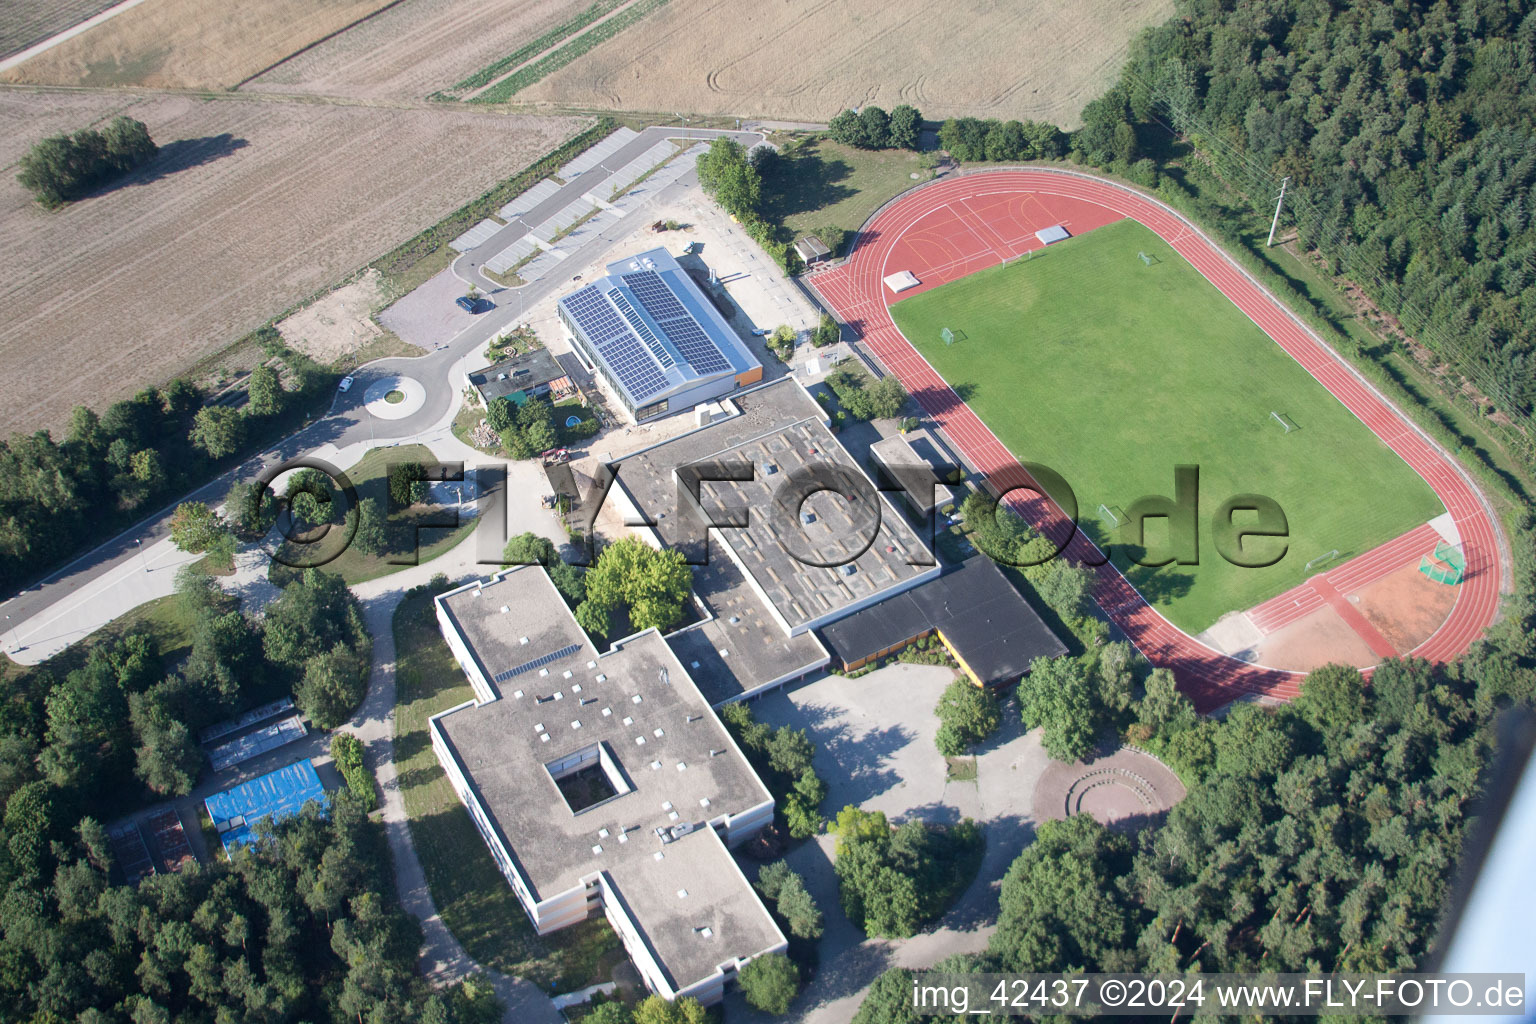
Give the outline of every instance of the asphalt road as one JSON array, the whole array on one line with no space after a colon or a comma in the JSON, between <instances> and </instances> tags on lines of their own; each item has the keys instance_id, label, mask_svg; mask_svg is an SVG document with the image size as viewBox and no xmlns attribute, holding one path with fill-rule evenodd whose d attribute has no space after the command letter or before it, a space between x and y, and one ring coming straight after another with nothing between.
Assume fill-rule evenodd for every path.
<instances>
[{"instance_id":1,"label":"asphalt road","mask_svg":"<svg viewBox=\"0 0 1536 1024\"><path fill-rule=\"evenodd\" d=\"M472 281L496 302L496 308L478 316L475 322L421 357L381 359L356 370L350 391L338 393L329 413L309 426L180 498L81 556L44 579L0 603L0 644L9 650L13 627L91 585L97 578L137 556L140 548L167 537L169 520L177 504L192 500L220 504L232 483L255 478L263 471L328 444L341 448L361 442L377 445L404 442L444 425L453 413L466 367L458 365L473 359L497 333L522 319L526 311L570 285L563 275L553 275L517 288L497 286L481 278L474 257L496 242L495 238L457 260L453 270L468 283ZM532 225L601 185L618 168L665 138L702 139L725 135L751 146L764 136L756 133L651 126L590 171L577 176L524 218ZM370 384L390 376L408 376L421 382L427 394L422 407L410 416L390 421L369 414L362 399ZM576 266L595 258L612 237L601 233L569 253ZM697 182L691 171L653 197L653 202L673 197ZM487 259L516 238L515 234L483 254ZM611 230L615 234L630 230L624 222Z\"/></svg>"}]
</instances>

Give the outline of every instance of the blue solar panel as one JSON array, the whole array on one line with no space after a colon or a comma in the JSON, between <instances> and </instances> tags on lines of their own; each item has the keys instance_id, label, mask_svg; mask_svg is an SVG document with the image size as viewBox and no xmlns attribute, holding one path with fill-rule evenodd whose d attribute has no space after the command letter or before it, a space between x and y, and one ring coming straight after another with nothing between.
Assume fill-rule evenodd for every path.
<instances>
[{"instance_id":1,"label":"blue solar panel","mask_svg":"<svg viewBox=\"0 0 1536 1024\"><path fill-rule=\"evenodd\" d=\"M595 286L590 285L567 297L565 303L570 314L618 377L619 382L634 400L638 402L665 389L669 383L654 356L645 348L630 326L620 316Z\"/></svg>"},{"instance_id":2,"label":"blue solar panel","mask_svg":"<svg viewBox=\"0 0 1536 1024\"><path fill-rule=\"evenodd\" d=\"M655 335L635 311L622 292L616 289L608 292L608 297L620 311L626 320L651 350L663 367L671 367L676 364L672 357L661 344Z\"/></svg>"},{"instance_id":3,"label":"blue solar panel","mask_svg":"<svg viewBox=\"0 0 1536 1024\"><path fill-rule=\"evenodd\" d=\"M499 683L580 651L582 644L573 644L556 651L545 654L515 667L500 672L495 675L494 680Z\"/></svg>"},{"instance_id":4,"label":"blue solar panel","mask_svg":"<svg viewBox=\"0 0 1536 1024\"><path fill-rule=\"evenodd\" d=\"M702 375L727 371L732 367L713 342L692 317L668 321L660 325L685 359Z\"/></svg>"},{"instance_id":5,"label":"blue solar panel","mask_svg":"<svg viewBox=\"0 0 1536 1024\"><path fill-rule=\"evenodd\" d=\"M647 313L658 323L689 316L686 310L656 273L651 270L623 275L623 281L634 293Z\"/></svg>"},{"instance_id":6,"label":"blue solar panel","mask_svg":"<svg viewBox=\"0 0 1536 1024\"><path fill-rule=\"evenodd\" d=\"M694 318L680 302L657 273L650 271L622 275L624 282L634 293L644 309L659 325L686 360L702 376L730 370L730 364Z\"/></svg>"}]
</instances>

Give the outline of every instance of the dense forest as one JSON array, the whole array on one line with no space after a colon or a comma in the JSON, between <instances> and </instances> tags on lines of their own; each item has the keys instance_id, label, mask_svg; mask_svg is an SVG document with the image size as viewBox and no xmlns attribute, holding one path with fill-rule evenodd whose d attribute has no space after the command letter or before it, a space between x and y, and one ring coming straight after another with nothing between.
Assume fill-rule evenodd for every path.
<instances>
[{"instance_id":1,"label":"dense forest","mask_svg":"<svg viewBox=\"0 0 1536 1024\"><path fill-rule=\"evenodd\" d=\"M7 674L0 711L0 1020L158 1021L340 1019L392 1020L422 1001L414 973L416 938L396 907L382 835L348 796L331 816L281 824L253 855L128 886L110 884L111 860L102 823L159 799L191 792L206 762L195 738L204 725L291 692L313 721L342 719L356 707L365 687L370 645L356 600L337 577L311 570L294 578L258 621L248 616L204 574L185 568L178 580L175 618L186 626L188 647L160 652L152 633L139 628L90 642L37 668ZM375 1003L396 1014L372 1017ZM433 1012L454 1013L447 1002Z\"/></svg>"},{"instance_id":2,"label":"dense forest","mask_svg":"<svg viewBox=\"0 0 1536 1024\"><path fill-rule=\"evenodd\" d=\"M244 408L228 404L204 404L204 396L189 381L177 379L163 388L149 387L99 413L85 406L76 406L61 440L45 430L0 441L0 589L13 587L73 554L95 546L178 495L203 484L233 457L286 434L300 424L305 405L329 391L334 378L301 354L284 349L275 331L270 331L269 354L281 357L289 380L272 365L256 366L246 382Z\"/></svg>"},{"instance_id":3,"label":"dense forest","mask_svg":"<svg viewBox=\"0 0 1536 1024\"><path fill-rule=\"evenodd\" d=\"M1526 0L1427 3L1288 0L1246 3L1178 0L1176 16L1136 40L1119 86L1088 106L1072 149L1092 162L1135 164L1147 128L1172 127L1228 187L1268 214L1282 175L1291 178L1286 202L1303 246L1317 251L1330 270L1349 276L1407 332L1471 382L1501 411L1526 426L1536 404L1536 63L1536 6Z\"/></svg>"}]
</instances>

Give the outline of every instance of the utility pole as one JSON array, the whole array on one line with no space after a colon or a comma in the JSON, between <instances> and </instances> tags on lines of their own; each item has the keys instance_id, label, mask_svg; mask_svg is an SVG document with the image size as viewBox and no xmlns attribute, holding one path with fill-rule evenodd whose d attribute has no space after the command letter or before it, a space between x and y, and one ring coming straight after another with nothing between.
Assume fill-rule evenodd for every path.
<instances>
[{"instance_id":1,"label":"utility pole","mask_svg":"<svg viewBox=\"0 0 1536 1024\"><path fill-rule=\"evenodd\" d=\"M1286 187L1289 180L1289 176L1285 176L1282 181L1281 187L1274 216L1266 245L1266 247L1272 246L1275 232L1278 224L1278 220L1283 203Z\"/></svg>"}]
</instances>

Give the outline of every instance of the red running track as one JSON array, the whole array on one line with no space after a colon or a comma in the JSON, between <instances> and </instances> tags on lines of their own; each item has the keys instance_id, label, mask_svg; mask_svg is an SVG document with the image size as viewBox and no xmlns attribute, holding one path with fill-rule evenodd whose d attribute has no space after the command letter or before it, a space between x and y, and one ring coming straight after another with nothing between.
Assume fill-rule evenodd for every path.
<instances>
[{"instance_id":1,"label":"red running track","mask_svg":"<svg viewBox=\"0 0 1536 1024\"><path fill-rule=\"evenodd\" d=\"M1159 234L1427 481L1452 515L1464 547L1468 568L1451 613L1437 631L1411 653L1438 662L1463 653L1496 616L1500 587L1497 531L1476 492L1449 460L1192 225L1151 199L1113 183L1069 172L1042 169L988 172L945 179L915 189L878 212L861 233L856 249L842 266L814 274L809 280L844 322L851 324L886 368L895 374L950 440L1033 525L1063 548L1067 558L1096 567L1095 600L1155 665L1171 668L1197 707L1208 711L1247 693L1287 699L1298 695L1302 674L1258 667L1213 650L1176 628L1142 599L1130 584L1038 489L1017 460L897 330L888 311L889 294L881 280L888 274L910 269L923 283L904 297L1040 247L1033 231L1059 222L1075 234L1129 216Z\"/></svg>"}]
</instances>

